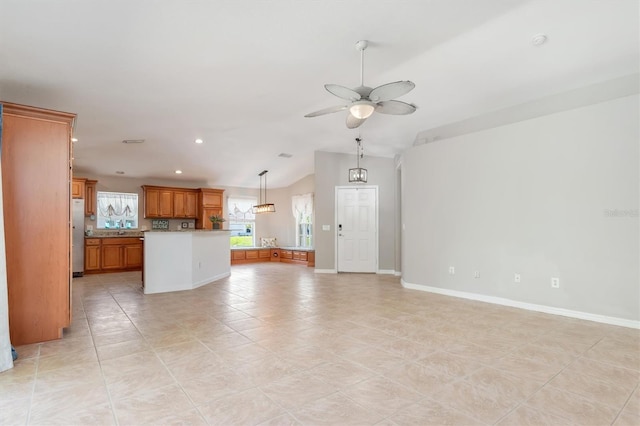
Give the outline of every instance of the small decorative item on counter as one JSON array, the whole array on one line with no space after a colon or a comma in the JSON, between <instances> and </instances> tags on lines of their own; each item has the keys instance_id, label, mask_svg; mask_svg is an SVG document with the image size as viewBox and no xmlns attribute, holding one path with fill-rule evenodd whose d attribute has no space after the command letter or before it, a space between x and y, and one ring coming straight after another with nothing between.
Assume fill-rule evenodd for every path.
<instances>
[{"instance_id":1,"label":"small decorative item on counter","mask_svg":"<svg viewBox=\"0 0 640 426\"><path fill-rule=\"evenodd\" d=\"M264 247L268 247L270 248L277 247L276 238L272 237L267 237L269 238L262 237L261 240L261 246Z\"/></svg>"},{"instance_id":2,"label":"small decorative item on counter","mask_svg":"<svg viewBox=\"0 0 640 426\"><path fill-rule=\"evenodd\" d=\"M226 221L221 215L213 215L209 217L209 219L212 223L213 229L222 229L222 223Z\"/></svg>"}]
</instances>

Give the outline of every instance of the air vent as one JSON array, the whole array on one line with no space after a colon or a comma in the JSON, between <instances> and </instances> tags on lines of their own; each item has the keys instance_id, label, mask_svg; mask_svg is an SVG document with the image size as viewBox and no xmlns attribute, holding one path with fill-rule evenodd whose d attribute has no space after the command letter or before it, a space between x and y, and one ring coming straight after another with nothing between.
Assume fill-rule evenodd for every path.
<instances>
[{"instance_id":1,"label":"air vent","mask_svg":"<svg viewBox=\"0 0 640 426\"><path fill-rule=\"evenodd\" d=\"M292 156L292 154L285 153L281 153L277 156L279 157L286 158L291 158Z\"/></svg>"},{"instance_id":2,"label":"air vent","mask_svg":"<svg viewBox=\"0 0 640 426\"><path fill-rule=\"evenodd\" d=\"M135 140L134 139L130 140L123 140L122 143L127 144L140 144L145 142L145 140L143 139L139 139Z\"/></svg>"}]
</instances>

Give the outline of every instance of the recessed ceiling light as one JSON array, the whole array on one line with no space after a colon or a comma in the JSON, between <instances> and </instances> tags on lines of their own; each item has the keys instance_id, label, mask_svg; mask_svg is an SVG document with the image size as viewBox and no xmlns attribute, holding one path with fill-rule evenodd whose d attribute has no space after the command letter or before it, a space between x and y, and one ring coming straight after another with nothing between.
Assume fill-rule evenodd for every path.
<instances>
[{"instance_id":1,"label":"recessed ceiling light","mask_svg":"<svg viewBox=\"0 0 640 426\"><path fill-rule=\"evenodd\" d=\"M126 173L123 171L119 170L114 173L121 175L123 175Z\"/></svg>"},{"instance_id":2,"label":"recessed ceiling light","mask_svg":"<svg viewBox=\"0 0 640 426\"><path fill-rule=\"evenodd\" d=\"M123 140L122 143L127 144L140 144L145 142L145 140L143 139L139 139L135 140Z\"/></svg>"},{"instance_id":3,"label":"recessed ceiling light","mask_svg":"<svg viewBox=\"0 0 640 426\"><path fill-rule=\"evenodd\" d=\"M72 138L71 140L72 142L76 142L79 140L76 138Z\"/></svg>"},{"instance_id":4,"label":"recessed ceiling light","mask_svg":"<svg viewBox=\"0 0 640 426\"><path fill-rule=\"evenodd\" d=\"M292 154L286 153L281 153L277 156L279 157L286 158L291 158L292 156Z\"/></svg>"},{"instance_id":5,"label":"recessed ceiling light","mask_svg":"<svg viewBox=\"0 0 640 426\"><path fill-rule=\"evenodd\" d=\"M176 169L175 174L182 174L182 171L181 170L177 170Z\"/></svg>"},{"instance_id":6,"label":"recessed ceiling light","mask_svg":"<svg viewBox=\"0 0 640 426\"><path fill-rule=\"evenodd\" d=\"M548 39L547 35L541 33L541 34L534 35L532 39L532 44L535 46L540 46L546 43L547 39Z\"/></svg>"},{"instance_id":7,"label":"recessed ceiling light","mask_svg":"<svg viewBox=\"0 0 640 426\"><path fill-rule=\"evenodd\" d=\"M201 139L196 139L195 142L197 144L202 144L203 142L203 140Z\"/></svg>"}]
</instances>

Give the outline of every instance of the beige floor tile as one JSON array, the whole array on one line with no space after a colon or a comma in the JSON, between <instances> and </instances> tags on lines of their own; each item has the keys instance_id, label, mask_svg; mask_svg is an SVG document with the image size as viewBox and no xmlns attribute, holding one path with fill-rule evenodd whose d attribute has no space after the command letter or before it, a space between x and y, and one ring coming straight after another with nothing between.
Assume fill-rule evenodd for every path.
<instances>
[{"instance_id":1,"label":"beige floor tile","mask_svg":"<svg viewBox=\"0 0 640 426\"><path fill-rule=\"evenodd\" d=\"M113 400L128 398L156 390L156 389L175 384L175 380L166 369L156 368L145 368L141 365L140 368L118 376L112 377L106 377L107 386Z\"/></svg>"},{"instance_id":2,"label":"beige floor tile","mask_svg":"<svg viewBox=\"0 0 640 426\"><path fill-rule=\"evenodd\" d=\"M79 383L88 384L103 384L104 382L102 373L99 365L96 361L91 363L67 364L60 368L52 370L39 371L37 375L35 387L35 394L50 392L58 392L62 391L66 388L75 386Z\"/></svg>"},{"instance_id":3,"label":"beige floor tile","mask_svg":"<svg viewBox=\"0 0 640 426\"><path fill-rule=\"evenodd\" d=\"M544 410L538 410L524 405L520 406L510 413L497 423L500 426L557 426L570 424L567 419L559 417L549 413Z\"/></svg>"},{"instance_id":4,"label":"beige floor tile","mask_svg":"<svg viewBox=\"0 0 640 426\"><path fill-rule=\"evenodd\" d=\"M182 390L176 385L171 385L127 398L114 400L114 409L119 425L156 424L167 424L173 422L184 414L188 418L192 418L194 414L194 407Z\"/></svg>"},{"instance_id":5,"label":"beige floor tile","mask_svg":"<svg viewBox=\"0 0 640 426\"><path fill-rule=\"evenodd\" d=\"M465 380L472 385L481 388L498 399L502 399L518 401L523 401L532 395L544 385L544 382L511 375L489 367L485 367L470 374Z\"/></svg>"},{"instance_id":6,"label":"beige floor tile","mask_svg":"<svg viewBox=\"0 0 640 426\"><path fill-rule=\"evenodd\" d=\"M18 353L19 359L22 360L30 358L36 358L39 356L41 344L37 343L35 344L25 345L19 346L15 348Z\"/></svg>"},{"instance_id":7,"label":"beige floor tile","mask_svg":"<svg viewBox=\"0 0 640 426\"><path fill-rule=\"evenodd\" d=\"M89 348L93 348L94 344L91 335L88 335L73 337L45 342L42 343L40 349L39 357L47 357L55 355L62 355L74 352L84 351Z\"/></svg>"},{"instance_id":8,"label":"beige floor tile","mask_svg":"<svg viewBox=\"0 0 640 426\"><path fill-rule=\"evenodd\" d=\"M292 364L278 357L273 355L249 362L233 364L233 370L256 386L261 386L280 379L285 376L301 371Z\"/></svg>"},{"instance_id":9,"label":"beige floor tile","mask_svg":"<svg viewBox=\"0 0 640 426\"><path fill-rule=\"evenodd\" d=\"M338 356L316 346L308 346L304 347L298 347L286 350L273 351L276 355L300 369L307 370L328 362L333 362L342 360Z\"/></svg>"},{"instance_id":10,"label":"beige floor tile","mask_svg":"<svg viewBox=\"0 0 640 426\"><path fill-rule=\"evenodd\" d=\"M139 340L143 339L142 335L138 331L138 330L134 328L123 332L115 331L111 331L100 334L93 333L93 337L94 341L96 347L128 341L135 340Z\"/></svg>"},{"instance_id":11,"label":"beige floor tile","mask_svg":"<svg viewBox=\"0 0 640 426\"><path fill-rule=\"evenodd\" d=\"M154 349L158 356L165 364L169 365L178 362L186 357L192 357L202 355L210 354L212 351L198 340L192 340L174 345Z\"/></svg>"},{"instance_id":12,"label":"beige floor tile","mask_svg":"<svg viewBox=\"0 0 640 426\"><path fill-rule=\"evenodd\" d=\"M257 426L298 426L302 424L297 421L294 417L289 414L285 414L274 418L261 423Z\"/></svg>"},{"instance_id":13,"label":"beige floor tile","mask_svg":"<svg viewBox=\"0 0 640 426\"><path fill-rule=\"evenodd\" d=\"M438 401L444 405L457 410L465 414L465 415L489 424L493 424L512 410L518 404L515 400L496 395L491 394L483 388L473 385L465 381L458 381L445 386L438 392L433 394L432 398Z\"/></svg>"},{"instance_id":14,"label":"beige floor tile","mask_svg":"<svg viewBox=\"0 0 640 426\"><path fill-rule=\"evenodd\" d=\"M95 347L92 346L70 352L62 352L55 355L47 356L40 356L38 360L38 372L43 372L49 370L53 370L58 368L62 368L71 364L76 364L96 362L98 361Z\"/></svg>"},{"instance_id":15,"label":"beige floor tile","mask_svg":"<svg viewBox=\"0 0 640 426\"><path fill-rule=\"evenodd\" d=\"M422 398L424 396L413 390L383 377L375 377L341 390L341 393L354 401L360 405L373 411L384 417L387 417L408 406Z\"/></svg>"},{"instance_id":16,"label":"beige floor tile","mask_svg":"<svg viewBox=\"0 0 640 426\"><path fill-rule=\"evenodd\" d=\"M406 408L391 416L389 419L398 425L413 425L417 426L428 425L438 426L445 425L481 425L484 423L467 416L460 412L429 399L425 399Z\"/></svg>"},{"instance_id":17,"label":"beige floor tile","mask_svg":"<svg viewBox=\"0 0 640 426\"><path fill-rule=\"evenodd\" d=\"M308 374L338 388L346 387L366 380L372 377L376 374L369 370L347 360L338 360L321 364L307 371Z\"/></svg>"},{"instance_id":18,"label":"beige floor tile","mask_svg":"<svg viewBox=\"0 0 640 426\"><path fill-rule=\"evenodd\" d=\"M393 366L388 369L383 369L380 371L382 375L391 380L401 384L423 395L430 395L442 388L445 385L453 382L455 378L441 370L429 367L418 363L407 362Z\"/></svg>"},{"instance_id":19,"label":"beige floor tile","mask_svg":"<svg viewBox=\"0 0 640 426\"><path fill-rule=\"evenodd\" d=\"M35 394L33 398L30 419L31 424L114 424L113 414L109 404L108 394L104 383L77 384L66 388L62 391L57 391Z\"/></svg>"},{"instance_id":20,"label":"beige floor tile","mask_svg":"<svg viewBox=\"0 0 640 426\"><path fill-rule=\"evenodd\" d=\"M167 364L167 368L178 382L182 382L217 373L228 368L224 361L218 356L210 351L206 353L197 353L186 356L174 362Z\"/></svg>"},{"instance_id":21,"label":"beige floor tile","mask_svg":"<svg viewBox=\"0 0 640 426\"><path fill-rule=\"evenodd\" d=\"M490 366L506 373L514 376L527 378L534 381L541 382L545 382L549 380L554 376L561 371L563 367L555 366L551 366L531 359L526 357L515 355L508 355L508 356L497 361Z\"/></svg>"},{"instance_id":22,"label":"beige floor tile","mask_svg":"<svg viewBox=\"0 0 640 426\"><path fill-rule=\"evenodd\" d=\"M98 358L102 361L121 357L140 352L147 351L151 349L145 341L140 339L121 342L96 347Z\"/></svg>"},{"instance_id":23,"label":"beige floor tile","mask_svg":"<svg viewBox=\"0 0 640 426\"><path fill-rule=\"evenodd\" d=\"M350 425L356 426L365 425L372 425L382 420L383 417L369 409L363 407L340 393L337 393L307 404L292 413L302 424L313 425L341 425L345 426Z\"/></svg>"},{"instance_id":24,"label":"beige floor tile","mask_svg":"<svg viewBox=\"0 0 640 426\"><path fill-rule=\"evenodd\" d=\"M401 364L405 362L403 358L373 347L368 347L366 348L360 349L350 353L342 354L343 357L368 369L374 372L378 372L382 369L391 368L396 365Z\"/></svg>"},{"instance_id":25,"label":"beige floor tile","mask_svg":"<svg viewBox=\"0 0 640 426\"><path fill-rule=\"evenodd\" d=\"M611 424L614 420L619 410L614 409L604 404L595 401L589 400L575 394L562 391L549 386L545 386L528 400L526 404L534 409L567 419L570 422L576 424Z\"/></svg>"},{"instance_id":26,"label":"beige floor tile","mask_svg":"<svg viewBox=\"0 0 640 426\"><path fill-rule=\"evenodd\" d=\"M6 398L5 390L0 387L0 425L23 425L27 424L31 400L31 398L13 399Z\"/></svg>"},{"instance_id":27,"label":"beige floor tile","mask_svg":"<svg viewBox=\"0 0 640 426\"><path fill-rule=\"evenodd\" d=\"M433 369L440 370L449 375L456 377L462 377L468 375L482 367L482 365L472 359L456 355L443 351L437 351L424 358L418 360L418 362Z\"/></svg>"},{"instance_id":28,"label":"beige floor tile","mask_svg":"<svg viewBox=\"0 0 640 426\"><path fill-rule=\"evenodd\" d=\"M549 385L561 390L574 393L594 401L601 402L619 410L624 406L632 392L634 388L620 384L613 384L609 381L601 379L591 375L586 372L567 371L565 370L548 383Z\"/></svg>"},{"instance_id":29,"label":"beige floor tile","mask_svg":"<svg viewBox=\"0 0 640 426\"><path fill-rule=\"evenodd\" d=\"M400 338L389 338L376 346L378 348L409 361L415 361L426 357L435 351L435 349L426 345L409 340Z\"/></svg>"},{"instance_id":30,"label":"beige floor tile","mask_svg":"<svg viewBox=\"0 0 640 426\"><path fill-rule=\"evenodd\" d=\"M253 387L253 383L231 370L224 368L215 373L186 380L178 381L181 387L193 402L197 406L203 405L211 401L231 394L240 392Z\"/></svg>"},{"instance_id":31,"label":"beige floor tile","mask_svg":"<svg viewBox=\"0 0 640 426\"><path fill-rule=\"evenodd\" d=\"M304 404L329 395L336 392L337 388L309 375L305 373L294 373L269 383L260 387L265 395L285 409L290 410L297 408Z\"/></svg>"},{"instance_id":32,"label":"beige floor tile","mask_svg":"<svg viewBox=\"0 0 640 426\"><path fill-rule=\"evenodd\" d=\"M266 396L258 388L254 388L218 399L199 407L201 413L209 424L218 425L253 425L261 423L286 413L285 411Z\"/></svg>"},{"instance_id":33,"label":"beige floor tile","mask_svg":"<svg viewBox=\"0 0 640 426\"><path fill-rule=\"evenodd\" d=\"M200 342L207 346L211 351L218 352L218 351L223 352L228 349L235 347L252 343L250 339L239 333L226 333L221 335L209 336L197 336Z\"/></svg>"},{"instance_id":34,"label":"beige floor tile","mask_svg":"<svg viewBox=\"0 0 640 426\"><path fill-rule=\"evenodd\" d=\"M143 351L118 358L101 361L101 367L104 375L107 379L111 377L117 377L141 370L150 370L155 369L159 371L164 370L164 366L154 352L150 351Z\"/></svg>"},{"instance_id":35,"label":"beige floor tile","mask_svg":"<svg viewBox=\"0 0 640 426\"><path fill-rule=\"evenodd\" d=\"M638 416L626 412L622 412L618 417L614 423L614 426L636 426L640 424L640 415Z\"/></svg>"}]
</instances>

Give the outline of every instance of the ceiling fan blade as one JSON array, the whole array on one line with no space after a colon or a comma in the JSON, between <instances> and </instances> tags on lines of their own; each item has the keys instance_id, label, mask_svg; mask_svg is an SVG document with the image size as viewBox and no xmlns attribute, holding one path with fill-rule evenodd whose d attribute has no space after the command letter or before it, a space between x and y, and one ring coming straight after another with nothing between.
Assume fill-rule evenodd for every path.
<instances>
[{"instance_id":1,"label":"ceiling fan blade","mask_svg":"<svg viewBox=\"0 0 640 426\"><path fill-rule=\"evenodd\" d=\"M305 115L305 117L315 117L327 114L338 112L346 109L350 106L346 105L338 105L340 106L335 106L316 111Z\"/></svg>"},{"instance_id":2,"label":"ceiling fan blade","mask_svg":"<svg viewBox=\"0 0 640 426\"><path fill-rule=\"evenodd\" d=\"M357 92L353 90L343 86L332 84L326 84L325 89L334 95L341 98L351 101L356 101L361 99L361 95Z\"/></svg>"},{"instance_id":3,"label":"ceiling fan blade","mask_svg":"<svg viewBox=\"0 0 640 426\"><path fill-rule=\"evenodd\" d=\"M359 119L354 116L350 113L347 116L346 122L347 128L351 129L359 127L362 124L367 120L366 118L362 119Z\"/></svg>"},{"instance_id":4,"label":"ceiling fan blade","mask_svg":"<svg viewBox=\"0 0 640 426\"><path fill-rule=\"evenodd\" d=\"M400 115L406 115L415 112L416 106L401 101L397 101L391 100L392 101L379 102L376 107L375 111L383 114Z\"/></svg>"},{"instance_id":5,"label":"ceiling fan blade","mask_svg":"<svg viewBox=\"0 0 640 426\"><path fill-rule=\"evenodd\" d=\"M415 86L414 82L408 81L398 81L391 83L385 84L377 87L372 90L369 95L369 99L374 102L378 102L387 101L394 99L403 95L411 91Z\"/></svg>"}]
</instances>

